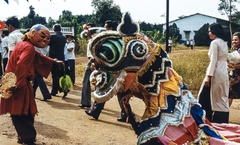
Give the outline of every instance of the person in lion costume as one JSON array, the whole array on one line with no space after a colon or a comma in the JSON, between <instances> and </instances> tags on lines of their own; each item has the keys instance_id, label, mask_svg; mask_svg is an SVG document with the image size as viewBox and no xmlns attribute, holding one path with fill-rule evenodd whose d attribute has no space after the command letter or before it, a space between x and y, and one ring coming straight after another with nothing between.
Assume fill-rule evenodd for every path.
<instances>
[{"instance_id":1,"label":"person in lion costume","mask_svg":"<svg viewBox=\"0 0 240 145\"><path fill-rule=\"evenodd\" d=\"M89 43L90 50L94 60L93 65L97 67L92 73L90 77L91 82L95 85L96 89L91 96L99 103L107 101L118 93L122 94L121 102L128 116L128 120L138 137L137 142L138 145L143 144L155 145L156 144L169 144L173 145L188 144L212 144L221 143L219 144L231 143L238 144L239 138L234 138L228 139L218 131L223 125L210 123L205 117L205 113L198 101L191 93L184 84L182 77L173 69L171 60L166 52L161 48L159 44L155 43L146 36L140 32L139 24L133 22L129 13L124 13L122 17L122 21L118 26L116 31L107 31L96 34ZM131 97L136 97L142 100L145 105L145 110L140 121L137 122L132 111L129 101ZM229 127L229 124L225 124L224 128ZM232 125L235 127L240 127L236 125Z\"/></svg>"}]
</instances>

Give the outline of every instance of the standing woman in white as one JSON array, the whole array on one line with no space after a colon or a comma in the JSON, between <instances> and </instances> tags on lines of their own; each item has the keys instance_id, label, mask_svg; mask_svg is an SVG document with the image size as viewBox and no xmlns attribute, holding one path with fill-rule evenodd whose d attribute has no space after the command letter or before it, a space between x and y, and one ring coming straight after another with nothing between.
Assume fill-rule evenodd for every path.
<instances>
[{"instance_id":1,"label":"standing woman in white","mask_svg":"<svg viewBox=\"0 0 240 145\"><path fill-rule=\"evenodd\" d=\"M226 42L224 41L225 37L223 29L221 25L217 23L214 23L209 26L208 32L209 36L212 41L210 45L208 55L210 59L210 61L206 71L206 74L204 79L198 96L199 102L202 106L202 107L206 112L206 116L209 120L210 122L221 123L228 123L229 115L229 105L228 101L229 87L229 78L228 76L227 65L228 47Z\"/></svg>"}]
</instances>

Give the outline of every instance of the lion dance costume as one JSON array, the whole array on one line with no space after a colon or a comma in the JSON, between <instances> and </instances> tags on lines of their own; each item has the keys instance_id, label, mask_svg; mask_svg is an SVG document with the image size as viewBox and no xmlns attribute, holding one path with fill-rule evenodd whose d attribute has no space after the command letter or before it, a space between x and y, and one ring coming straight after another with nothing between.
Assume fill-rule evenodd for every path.
<instances>
[{"instance_id":1,"label":"lion dance costume","mask_svg":"<svg viewBox=\"0 0 240 145\"><path fill-rule=\"evenodd\" d=\"M99 103L107 101L120 92L123 94L121 101L128 116L128 120L131 124L138 137L137 144L169 144L173 145L188 144L211 144L232 142L222 135L215 129L217 125L213 126L205 117L205 113L198 102L184 84L181 77L172 67L172 63L168 55L160 46L160 45L153 42L144 35L140 33L139 25L132 21L129 13L125 13L122 18L122 22L118 26L117 31L107 31L99 33L93 37L89 43L90 50L95 60L95 64L99 67L91 75L90 79L97 89L93 92L93 97ZM140 122L136 122L129 103L129 99L134 96L140 99L145 103L146 108Z\"/></svg>"}]
</instances>

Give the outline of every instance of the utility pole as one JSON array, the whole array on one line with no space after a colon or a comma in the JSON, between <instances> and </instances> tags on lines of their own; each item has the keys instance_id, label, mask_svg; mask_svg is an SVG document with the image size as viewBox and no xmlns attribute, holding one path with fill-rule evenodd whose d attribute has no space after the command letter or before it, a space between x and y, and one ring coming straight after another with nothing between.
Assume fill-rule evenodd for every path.
<instances>
[{"instance_id":1,"label":"utility pole","mask_svg":"<svg viewBox=\"0 0 240 145\"><path fill-rule=\"evenodd\" d=\"M169 52L168 48L168 44L169 32L169 0L166 0L166 38L165 36L166 42L166 52L168 53Z\"/></svg>"}]
</instances>

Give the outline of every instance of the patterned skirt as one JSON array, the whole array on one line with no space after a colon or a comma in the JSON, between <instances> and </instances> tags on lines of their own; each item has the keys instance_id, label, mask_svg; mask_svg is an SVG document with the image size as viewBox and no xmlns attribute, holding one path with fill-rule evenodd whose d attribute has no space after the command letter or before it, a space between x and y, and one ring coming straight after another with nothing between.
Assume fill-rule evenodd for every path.
<instances>
[{"instance_id":1,"label":"patterned skirt","mask_svg":"<svg viewBox=\"0 0 240 145\"><path fill-rule=\"evenodd\" d=\"M229 94L229 98L232 99L240 99L240 69L235 69L234 71L233 69L233 73L231 77L230 75L230 81Z\"/></svg>"}]
</instances>

